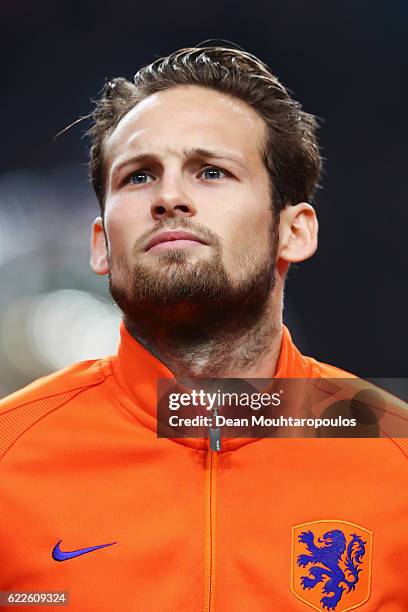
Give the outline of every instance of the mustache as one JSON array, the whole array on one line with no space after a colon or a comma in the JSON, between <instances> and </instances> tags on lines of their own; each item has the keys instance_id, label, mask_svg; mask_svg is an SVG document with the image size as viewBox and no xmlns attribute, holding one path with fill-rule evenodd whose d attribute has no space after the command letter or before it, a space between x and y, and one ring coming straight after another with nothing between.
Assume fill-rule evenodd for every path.
<instances>
[{"instance_id":1,"label":"mustache","mask_svg":"<svg viewBox=\"0 0 408 612\"><path fill-rule=\"evenodd\" d=\"M198 238L219 249L222 244L222 240L212 231L205 226L188 220L188 219L173 218L169 219L164 219L158 222L155 227L146 232L139 238L135 242L132 249L133 252L139 252L145 249L153 236L164 231L184 230L191 232L197 236Z\"/></svg>"}]
</instances>

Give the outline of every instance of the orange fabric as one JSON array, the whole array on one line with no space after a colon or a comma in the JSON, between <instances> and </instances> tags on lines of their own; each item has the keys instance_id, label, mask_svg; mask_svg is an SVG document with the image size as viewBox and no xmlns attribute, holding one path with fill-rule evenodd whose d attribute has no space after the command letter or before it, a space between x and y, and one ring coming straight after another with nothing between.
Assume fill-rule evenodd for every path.
<instances>
[{"instance_id":1,"label":"orange fabric","mask_svg":"<svg viewBox=\"0 0 408 612\"><path fill-rule=\"evenodd\" d=\"M360 582L369 592L365 602L359 603L360 595L344 596L334 610L344 612L349 604L368 611L402 612L408 610L408 556L406 516L408 498L404 446L387 439L240 439L223 441L222 452L209 451L207 440L165 439L156 437L156 380L173 374L129 335L122 323L118 356L78 364L39 380L0 402L0 546L1 550L0 585L1 591L69 591L71 611L114 611L264 612L321 609L322 585L298 594L291 583L303 573L293 566L298 554L307 552L306 545L297 540L308 527L321 537L332 526L352 525L365 530L367 541L366 560L371 556L371 575ZM348 377L348 373L300 354L285 327L276 375L283 378ZM106 544L111 545L58 563L51 557L54 546L61 540L61 551L71 551ZM351 539L353 527L343 530ZM20 606L19 610L30 610L34 606Z\"/></svg>"}]
</instances>

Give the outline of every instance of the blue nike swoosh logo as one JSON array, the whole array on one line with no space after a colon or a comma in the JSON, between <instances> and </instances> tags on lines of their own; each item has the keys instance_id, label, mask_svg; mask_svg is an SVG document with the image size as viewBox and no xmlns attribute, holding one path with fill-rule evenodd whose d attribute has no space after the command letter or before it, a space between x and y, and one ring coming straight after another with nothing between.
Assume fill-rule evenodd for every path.
<instances>
[{"instance_id":1,"label":"blue nike swoosh logo","mask_svg":"<svg viewBox=\"0 0 408 612\"><path fill-rule=\"evenodd\" d=\"M52 556L55 561L64 561L96 550L102 548L106 547L111 546L117 543L117 542L108 543L90 547L67 552L60 549L60 544L62 541L61 539L55 546L52 552Z\"/></svg>"}]
</instances>

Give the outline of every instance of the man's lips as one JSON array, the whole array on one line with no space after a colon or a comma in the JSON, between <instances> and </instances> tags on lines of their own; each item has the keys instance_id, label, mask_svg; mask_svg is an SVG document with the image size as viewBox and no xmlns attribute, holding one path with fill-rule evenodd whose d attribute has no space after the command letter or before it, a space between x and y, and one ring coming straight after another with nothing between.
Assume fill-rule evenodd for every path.
<instances>
[{"instance_id":1,"label":"man's lips","mask_svg":"<svg viewBox=\"0 0 408 612\"><path fill-rule=\"evenodd\" d=\"M150 240L145 250L148 251L154 247L157 247L157 245L163 245L162 247L158 247L157 250L160 248L166 248L171 246L179 248L180 247L191 246L195 244L193 243L209 244L203 240L195 235L191 233L182 231L167 231L156 235ZM174 245L170 245L171 241L175 243Z\"/></svg>"}]
</instances>

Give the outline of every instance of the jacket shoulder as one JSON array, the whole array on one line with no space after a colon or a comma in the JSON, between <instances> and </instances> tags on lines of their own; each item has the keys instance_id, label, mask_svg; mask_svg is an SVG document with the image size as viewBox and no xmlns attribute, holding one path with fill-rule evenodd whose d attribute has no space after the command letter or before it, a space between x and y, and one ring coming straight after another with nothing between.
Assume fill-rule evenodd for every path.
<instances>
[{"instance_id":1,"label":"jacket shoulder","mask_svg":"<svg viewBox=\"0 0 408 612\"><path fill-rule=\"evenodd\" d=\"M388 438L393 444L394 448L398 448L407 459L408 455L408 404L402 399L380 387L371 381L360 378L355 375L334 366L320 362L313 358L305 357L310 365L310 377L321 380L314 383L315 387L328 397L335 397L346 398L353 402L352 407L353 414L360 416L363 424L374 419L378 424L381 437ZM335 383L332 379L344 379Z\"/></svg>"},{"instance_id":2,"label":"jacket shoulder","mask_svg":"<svg viewBox=\"0 0 408 612\"><path fill-rule=\"evenodd\" d=\"M77 396L88 389L102 383L110 373L110 362L108 358L77 363L54 373L40 378L22 389L13 393L0 401L0 460L18 438L39 421Z\"/></svg>"},{"instance_id":3,"label":"jacket shoulder","mask_svg":"<svg viewBox=\"0 0 408 612\"><path fill-rule=\"evenodd\" d=\"M37 401L40 401L47 398L74 392L100 383L106 378L105 368L107 364L107 359L99 359L80 362L74 364L38 379L19 390L11 394L0 400L0 415L12 410Z\"/></svg>"}]
</instances>

